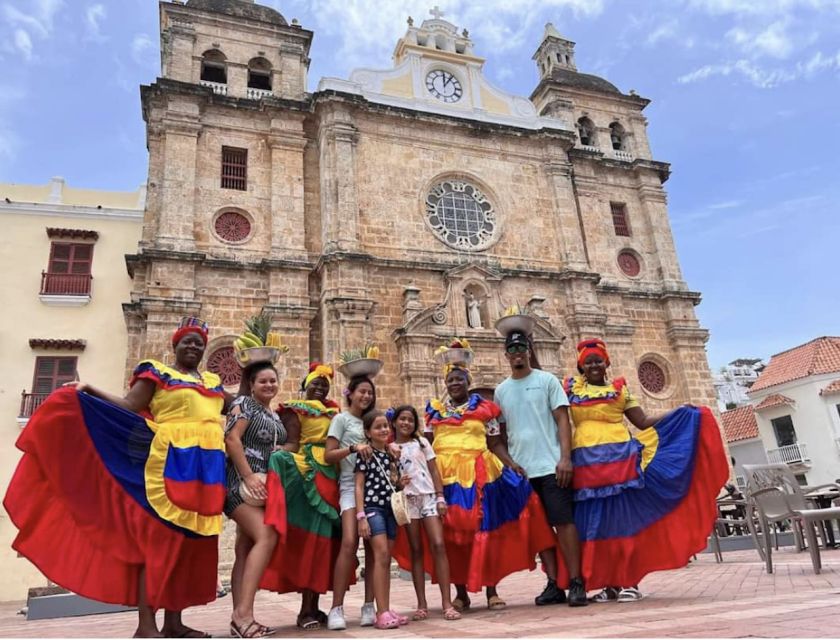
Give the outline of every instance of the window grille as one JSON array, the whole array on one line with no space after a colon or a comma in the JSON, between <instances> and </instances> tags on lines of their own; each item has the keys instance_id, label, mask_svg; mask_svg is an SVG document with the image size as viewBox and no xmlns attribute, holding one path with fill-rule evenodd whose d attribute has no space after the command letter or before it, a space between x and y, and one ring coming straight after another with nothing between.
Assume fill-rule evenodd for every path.
<instances>
[{"instance_id":1,"label":"window grille","mask_svg":"<svg viewBox=\"0 0 840 640\"><path fill-rule=\"evenodd\" d=\"M221 187L229 189L243 190L247 190L247 149L243 149L230 147L222 147L222 158Z\"/></svg>"}]
</instances>

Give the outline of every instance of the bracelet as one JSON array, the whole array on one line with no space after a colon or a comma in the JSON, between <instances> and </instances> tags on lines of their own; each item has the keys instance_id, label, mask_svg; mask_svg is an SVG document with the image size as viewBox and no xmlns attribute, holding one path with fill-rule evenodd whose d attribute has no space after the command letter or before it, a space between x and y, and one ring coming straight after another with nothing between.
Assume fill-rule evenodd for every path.
<instances>
[{"instance_id":1,"label":"bracelet","mask_svg":"<svg viewBox=\"0 0 840 640\"><path fill-rule=\"evenodd\" d=\"M349 444L348 450L350 453L351 454L355 454L357 451L356 446L355 444L351 444L350 446Z\"/></svg>"},{"instance_id":2,"label":"bracelet","mask_svg":"<svg viewBox=\"0 0 840 640\"><path fill-rule=\"evenodd\" d=\"M360 521L367 518L366 514L363 511L356 514L356 518L359 522Z\"/></svg>"},{"instance_id":3,"label":"bracelet","mask_svg":"<svg viewBox=\"0 0 840 640\"><path fill-rule=\"evenodd\" d=\"M446 503L445 499L441 496L438 496L436 500L436 504L446 504Z\"/></svg>"}]
</instances>

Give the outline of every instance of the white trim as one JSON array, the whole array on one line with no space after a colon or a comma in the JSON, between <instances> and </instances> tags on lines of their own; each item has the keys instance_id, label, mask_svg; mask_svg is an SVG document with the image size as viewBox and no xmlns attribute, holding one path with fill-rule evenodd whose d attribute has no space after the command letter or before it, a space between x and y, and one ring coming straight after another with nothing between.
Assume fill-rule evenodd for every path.
<instances>
[{"instance_id":1,"label":"white trim","mask_svg":"<svg viewBox=\"0 0 840 640\"><path fill-rule=\"evenodd\" d=\"M23 429L27 424L30 419L31 418L25 417L18 417L17 416L16 421L20 429Z\"/></svg>"},{"instance_id":2,"label":"white trim","mask_svg":"<svg viewBox=\"0 0 840 640\"><path fill-rule=\"evenodd\" d=\"M41 302L49 306L66 307L78 307L85 306L91 302L91 295L51 295L39 294L39 298Z\"/></svg>"},{"instance_id":3,"label":"white trim","mask_svg":"<svg viewBox=\"0 0 840 640\"><path fill-rule=\"evenodd\" d=\"M144 215L144 209L99 208L91 206L63 205L44 203L22 203L14 202L10 203L0 202L0 214L17 215L52 216L56 217L102 219L135 221L142 222Z\"/></svg>"}]
</instances>

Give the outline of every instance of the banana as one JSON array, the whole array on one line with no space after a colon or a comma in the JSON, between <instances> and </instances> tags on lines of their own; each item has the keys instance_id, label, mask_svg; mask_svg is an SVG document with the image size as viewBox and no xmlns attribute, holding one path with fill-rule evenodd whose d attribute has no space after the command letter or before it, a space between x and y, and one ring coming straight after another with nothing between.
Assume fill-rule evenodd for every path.
<instances>
[{"instance_id":1,"label":"banana","mask_svg":"<svg viewBox=\"0 0 840 640\"><path fill-rule=\"evenodd\" d=\"M266 346L278 348L281 346L281 342L280 335L275 332L270 332L267 336Z\"/></svg>"},{"instance_id":2,"label":"banana","mask_svg":"<svg viewBox=\"0 0 840 640\"><path fill-rule=\"evenodd\" d=\"M234 348L236 351L240 351L244 348L246 348L242 339L243 338L238 338L233 342Z\"/></svg>"},{"instance_id":3,"label":"banana","mask_svg":"<svg viewBox=\"0 0 840 640\"><path fill-rule=\"evenodd\" d=\"M252 346L264 346L263 340L258 336L250 331L246 331L243 335L243 339L256 343Z\"/></svg>"},{"instance_id":4,"label":"banana","mask_svg":"<svg viewBox=\"0 0 840 640\"><path fill-rule=\"evenodd\" d=\"M380 351L379 347L374 345L375 346L370 346L367 350L367 357L373 359L379 359Z\"/></svg>"},{"instance_id":5,"label":"banana","mask_svg":"<svg viewBox=\"0 0 840 640\"><path fill-rule=\"evenodd\" d=\"M246 334L239 338L244 348L253 348L263 346L261 342L253 339Z\"/></svg>"}]
</instances>

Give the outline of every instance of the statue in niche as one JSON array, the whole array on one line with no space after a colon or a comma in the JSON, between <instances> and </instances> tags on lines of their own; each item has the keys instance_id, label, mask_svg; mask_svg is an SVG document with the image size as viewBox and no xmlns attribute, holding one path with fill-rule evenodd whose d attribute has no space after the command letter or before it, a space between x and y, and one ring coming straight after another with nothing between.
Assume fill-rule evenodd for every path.
<instances>
[{"instance_id":1,"label":"statue in niche","mask_svg":"<svg viewBox=\"0 0 840 640\"><path fill-rule=\"evenodd\" d=\"M481 304L470 291L467 295L466 307L468 324L470 328L477 329L483 328L481 317Z\"/></svg>"}]
</instances>

